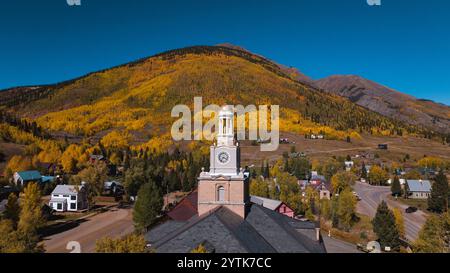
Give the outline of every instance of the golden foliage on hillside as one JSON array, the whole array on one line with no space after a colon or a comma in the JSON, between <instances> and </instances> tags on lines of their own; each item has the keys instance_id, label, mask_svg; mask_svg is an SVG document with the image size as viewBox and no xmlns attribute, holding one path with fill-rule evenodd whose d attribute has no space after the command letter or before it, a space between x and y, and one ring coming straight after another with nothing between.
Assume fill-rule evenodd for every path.
<instances>
[{"instance_id":1,"label":"golden foliage on hillside","mask_svg":"<svg viewBox=\"0 0 450 273\"><path fill-rule=\"evenodd\" d=\"M152 129L158 134L168 132L171 123L175 121L170 115L171 108L178 104L185 104L192 107L194 96L203 96L204 107L209 104L279 105L284 113L281 120L281 129L302 134L310 132L323 132L335 139L343 139L351 133L356 138L361 131L384 135L391 135L399 132L406 133L406 129L399 129L398 124L355 105L345 99L316 91L311 88L293 80L272 63L258 56L234 50L214 47L196 47L163 54L135 63L92 74L57 88L49 95L35 103L27 105L25 109L28 116L42 115L37 119L39 125L51 131L62 131L81 136L93 136L99 133L113 129L142 132Z\"/></svg>"}]
</instances>

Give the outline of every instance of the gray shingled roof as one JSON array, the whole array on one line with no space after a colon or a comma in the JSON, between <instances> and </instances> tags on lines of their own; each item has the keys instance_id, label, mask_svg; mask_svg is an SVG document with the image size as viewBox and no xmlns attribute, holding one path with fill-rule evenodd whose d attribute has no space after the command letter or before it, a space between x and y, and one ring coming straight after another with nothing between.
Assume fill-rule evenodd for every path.
<instances>
[{"instance_id":1,"label":"gray shingled roof","mask_svg":"<svg viewBox=\"0 0 450 273\"><path fill-rule=\"evenodd\" d=\"M252 204L245 220L225 207L220 207L205 216L194 216L183 224L173 221L169 221L151 230L147 235L147 239L158 253L187 253L203 242L206 241L214 247L216 253L326 253L324 245L316 240L316 232L314 223L298 221L256 204Z\"/></svg>"},{"instance_id":2,"label":"gray shingled roof","mask_svg":"<svg viewBox=\"0 0 450 273\"><path fill-rule=\"evenodd\" d=\"M426 180L407 180L407 185L410 192L430 192L431 190L431 185L430 181Z\"/></svg>"},{"instance_id":3,"label":"gray shingled roof","mask_svg":"<svg viewBox=\"0 0 450 273\"><path fill-rule=\"evenodd\" d=\"M77 193L78 192L77 188L80 189L84 186L65 185L59 185L53 190L52 195L72 195Z\"/></svg>"}]
</instances>

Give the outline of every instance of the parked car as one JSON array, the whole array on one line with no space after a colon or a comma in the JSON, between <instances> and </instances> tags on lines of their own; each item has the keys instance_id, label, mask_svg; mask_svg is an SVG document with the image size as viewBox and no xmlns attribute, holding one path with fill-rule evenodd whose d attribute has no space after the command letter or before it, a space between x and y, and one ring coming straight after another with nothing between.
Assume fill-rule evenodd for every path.
<instances>
[{"instance_id":1,"label":"parked car","mask_svg":"<svg viewBox=\"0 0 450 273\"><path fill-rule=\"evenodd\" d=\"M409 207L404 211L407 213L413 213L417 212L418 208L414 207Z\"/></svg>"}]
</instances>

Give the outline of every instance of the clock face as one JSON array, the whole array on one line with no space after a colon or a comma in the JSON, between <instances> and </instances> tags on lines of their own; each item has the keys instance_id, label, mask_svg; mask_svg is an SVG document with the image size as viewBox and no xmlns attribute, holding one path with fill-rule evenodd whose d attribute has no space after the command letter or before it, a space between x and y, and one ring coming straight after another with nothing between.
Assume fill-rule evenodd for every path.
<instances>
[{"instance_id":1,"label":"clock face","mask_svg":"<svg viewBox=\"0 0 450 273\"><path fill-rule=\"evenodd\" d=\"M230 157L228 153L226 152L221 152L220 154L219 152L218 158L219 162L223 164L225 164L229 161Z\"/></svg>"}]
</instances>

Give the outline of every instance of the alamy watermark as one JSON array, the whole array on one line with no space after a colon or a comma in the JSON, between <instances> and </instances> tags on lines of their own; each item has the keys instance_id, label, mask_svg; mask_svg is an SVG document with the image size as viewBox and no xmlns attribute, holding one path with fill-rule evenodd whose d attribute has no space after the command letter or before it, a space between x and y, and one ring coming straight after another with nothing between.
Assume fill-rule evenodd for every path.
<instances>
[{"instance_id":1,"label":"alamy watermark","mask_svg":"<svg viewBox=\"0 0 450 273\"><path fill-rule=\"evenodd\" d=\"M70 6L81 6L81 0L66 0L66 3Z\"/></svg>"},{"instance_id":2,"label":"alamy watermark","mask_svg":"<svg viewBox=\"0 0 450 273\"><path fill-rule=\"evenodd\" d=\"M237 140L244 140L259 141L261 144L261 151L276 151L279 146L279 105L261 105L257 107L253 105L244 106L240 105L235 106L227 105L227 109L230 109L237 121L236 126L236 136ZM186 105L178 105L173 108L171 114L172 118L180 118L173 123L171 131L172 137L174 141L189 140L203 140L214 141L216 129L219 125L219 114L223 107L213 104L207 106L203 108L203 101L201 97L194 97L194 112Z\"/></svg>"},{"instance_id":3,"label":"alamy watermark","mask_svg":"<svg viewBox=\"0 0 450 273\"><path fill-rule=\"evenodd\" d=\"M371 6L381 6L381 0L367 0L367 4Z\"/></svg>"}]
</instances>

